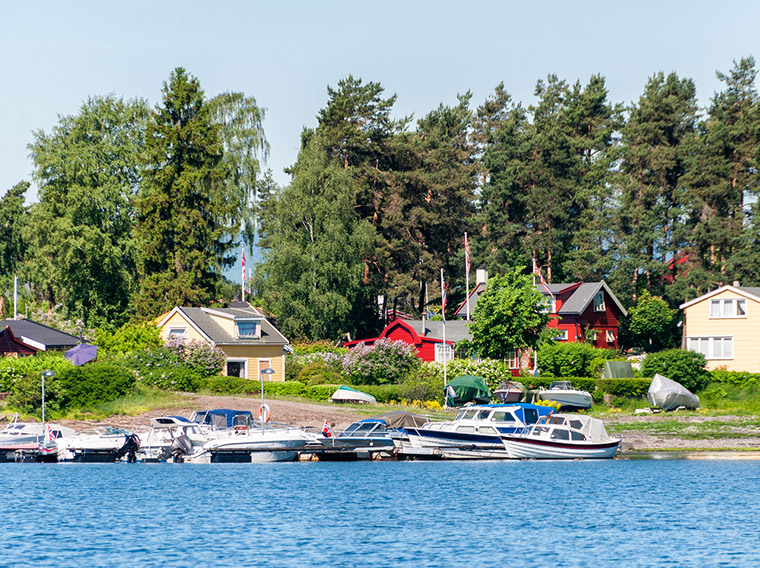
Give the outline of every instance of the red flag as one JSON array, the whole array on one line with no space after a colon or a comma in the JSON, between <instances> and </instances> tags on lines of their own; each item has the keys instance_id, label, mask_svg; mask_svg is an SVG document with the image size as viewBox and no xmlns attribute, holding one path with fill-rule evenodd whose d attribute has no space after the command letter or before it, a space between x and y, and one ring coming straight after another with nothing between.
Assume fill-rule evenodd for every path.
<instances>
[{"instance_id":1,"label":"red flag","mask_svg":"<svg viewBox=\"0 0 760 568\"><path fill-rule=\"evenodd\" d=\"M465 234L465 252L466 266L466 270L467 274L469 274L471 266L470 253L470 248L466 232Z\"/></svg>"},{"instance_id":2,"label":"red flag","mask_svg":"<svg viewBox=\"0 0 760 568\"><path fill-rule=\"evenodd\" d=\"M245 252L244 247L241 247L242 257L242 280L243 286L245 285L246 275L245 260Z\"/></svg>"},{"instance_id":3,"label":"red flag","mask_svg":"<svg viewBox=\"0 0 760 568\"><path fill-rule=\"evenodd\" d=\"M322 434L326 437L330 438L331 436L331 432L328 423L327 419L325 419L324 424L322 431Z\"/></svg>"},{"instance_id":4,"label":"red flag","mask_svg":"<svg viewBox=\"0 0 760 568\"><path fill-rule=\"evenodd\" d=\"M446 285L443 276L443 271L441 268L441 286L442 294L441 305L443 321L445 322L445 317L446 299Z\"/></svg>"}]
</instances>

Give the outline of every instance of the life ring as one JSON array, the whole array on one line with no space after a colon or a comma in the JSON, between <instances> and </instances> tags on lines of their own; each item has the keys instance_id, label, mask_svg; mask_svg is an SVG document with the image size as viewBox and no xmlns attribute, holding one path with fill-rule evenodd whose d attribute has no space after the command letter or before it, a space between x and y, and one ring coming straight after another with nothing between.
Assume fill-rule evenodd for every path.
<instances>
[{"instance_id":1,"label":"life ring","mask_svg":"<svg viewBox=\"0 0 760 568\"><path fill-rule=\"evenodd\" d=\"M258 416L260 421L269 422L271 417L271 408L266 404L260 405L259 412Z\"/></svg>"}]
</instances>

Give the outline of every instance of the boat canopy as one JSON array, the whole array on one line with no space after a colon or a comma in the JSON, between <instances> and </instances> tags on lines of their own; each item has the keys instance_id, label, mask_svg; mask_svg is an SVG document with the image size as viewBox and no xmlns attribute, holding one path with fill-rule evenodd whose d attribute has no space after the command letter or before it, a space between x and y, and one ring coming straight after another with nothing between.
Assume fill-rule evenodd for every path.
<instances>
[{"instance_id":1,"label":"boat canopy","mask_svg":"<svg viewBox=\"0 0 760 568\"><path fill-rule=\"evenodd\" d=\"M632 365L630 361L606 361L601 377L602 379L621 378L633 378L634 376Z\"/></svg>"},{"instance_id":2,"label":"boat canopy","mask_svg":"<svg viewBox=\"0 0 760 568\"><path fill-rule=\"evenodd\" d=\"M386 413L372 417L370 420L383 420L389 429L408 427L418 427L430 421L427 417L409 412L400 410Z\"/></svg>"},{"instance_id":3,"label":"boat canopy","mask_svg":"<svg viewBox=\"0 0 760 568\"><path fill-rule=\"evenodd\" d=\"M215 428L231 428L236 425L243 424L249 424L253 423L253 416L251 411L227 409L210 409L212 410L197 411L193 416L191 421L201 424L211 425Z\"/></svg>"},{"instance_id":4,"label":"boat canopy","mask_svg":"<svg viewBox=\"0 0 760 568\"><path fill-rule=\"evenodd\" d=\"M680 384L659 374L655 374L647 395L647 399L651 405L666 410L673 410L681 406L691 409L695 409L699 408L699 398Z\"/></svg>"},{"instance_id":5,"label":"boat canopy","mask_svg":"<svg viewBox=\"0 0 760 568\"><path fill-rule=\"evenodd\" d=\"M468 375L462 375L450 381L444 388L445 395L450 404L455 406L459 406L469 402L473 402L483 404L490 402L493 396L483 377Z\"/></svg>"}]
</instances>

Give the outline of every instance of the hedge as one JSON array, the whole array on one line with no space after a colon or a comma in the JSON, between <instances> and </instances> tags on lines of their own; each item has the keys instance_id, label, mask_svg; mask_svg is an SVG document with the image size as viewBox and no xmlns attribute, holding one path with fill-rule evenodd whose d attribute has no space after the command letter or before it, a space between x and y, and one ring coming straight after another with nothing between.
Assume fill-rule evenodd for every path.
<instances>
[{"instance_id":1,"label":"hedge","mask_svg":"<svg viewBox=\"0 0 760 568\"><path fill-rule=\"evenodd\" d=\"M756 373L742 372L719 370L710 371L711 378L710 382L715 383L727 384L743 388L756 387L760 387L760 374Z\"/></svg>"}]
</instances>

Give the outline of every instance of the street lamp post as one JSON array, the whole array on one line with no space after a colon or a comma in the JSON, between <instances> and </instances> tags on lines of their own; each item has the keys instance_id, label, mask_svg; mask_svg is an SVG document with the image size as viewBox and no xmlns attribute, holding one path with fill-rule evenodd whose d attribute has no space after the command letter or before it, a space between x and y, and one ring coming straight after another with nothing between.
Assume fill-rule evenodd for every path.
<instances>
[{"instance_id":1,"label":"street lamp post","mask_svg":"<svg viewBox=\"0 0 760 568\"><path fill-rule=\"evenodd\" d=\"M264 415L265 411L264 406L264 374L271 375L276 372L271 367L260 370L261 394L261 405L259 410L261 425L263 431L265 424Z\"/></svg>"},{"instance_id":2,"label":"street lamp post","mask_svg":"<svg viewBox=\"0 0 760 568\"><path fill-rule=\"evenodd\" d=\"M47 378L49 379L55 376L55 372L48 370L41 372L42 380L42 386L41 390L42 396L42 414L43 432L44 436L45 412L45 379Z\"/></svg>"}]
</instances>

